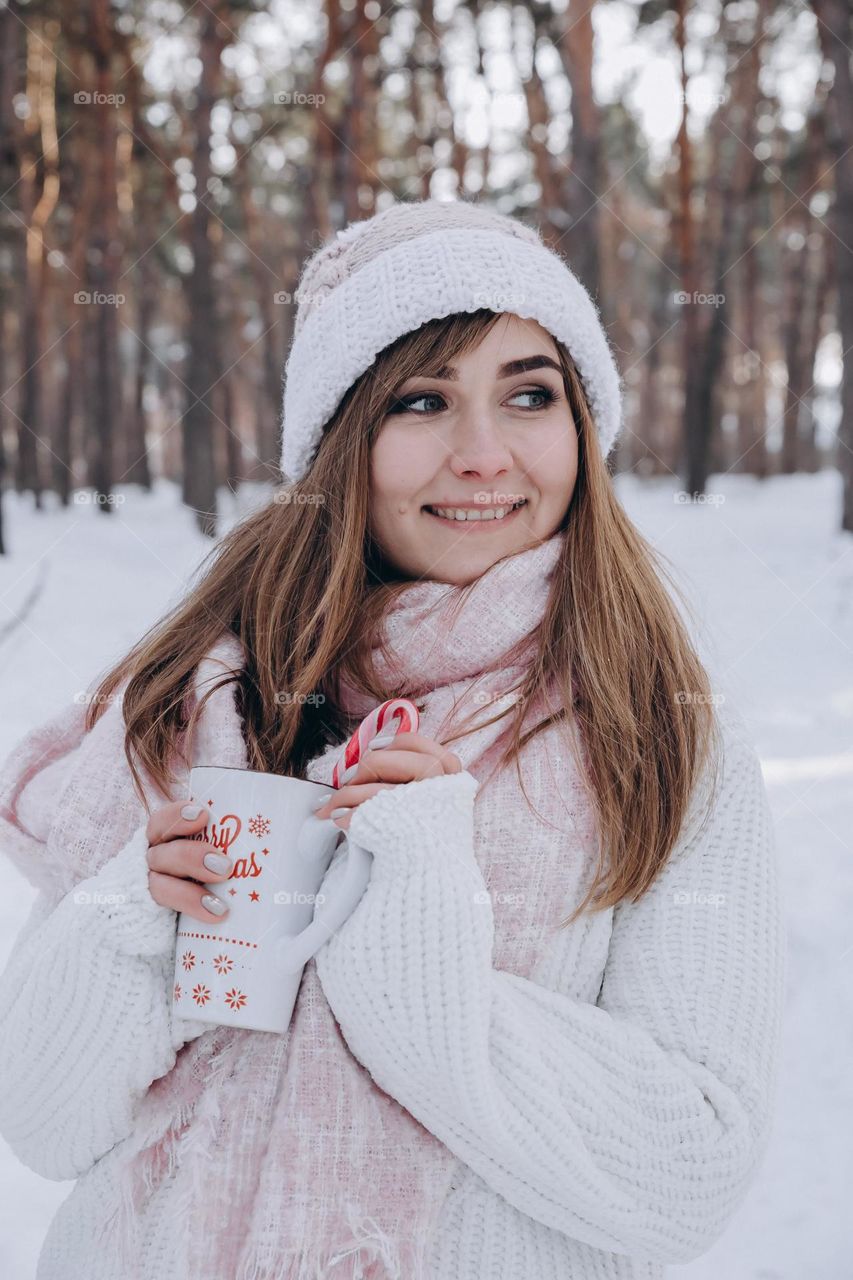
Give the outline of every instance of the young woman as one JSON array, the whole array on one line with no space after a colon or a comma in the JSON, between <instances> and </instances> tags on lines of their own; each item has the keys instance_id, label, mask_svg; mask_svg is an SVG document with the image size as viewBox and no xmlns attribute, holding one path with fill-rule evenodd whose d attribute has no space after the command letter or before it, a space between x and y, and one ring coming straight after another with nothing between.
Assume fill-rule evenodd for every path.
<instances>
[{"instance_id":1,"label":"young woman","mask_svg":"<svg viewBox=\"0 0 853 1280\"><path fill-rule=\"evenodd\" d=\"M708 1249L740 1203L766 1147L771 1120L786 962L772 829L759 763L740 720L716 698L646 544L616 501L604 460L619 428L619 380L594 305L567 267L527 226L480 206L426 202L395 206L340 233L304 270L285 390L283 489L220 541L196 586L100 683L87 708L75 705L28 736L6 764L0 796L3 847L41 891L0 985L4 1021L0 1129L23 1162L49 1178L80 1179L54 1220L40 1256L38 1280L306 1280L313 1277L419 1280L648 1280ZM421 709L420 730L366 751L352 780L318 811L373 852L371 881L352 915L306 967L290 1031L283 1036L188 1021L172 982L177 911L207 923L227 916L229 866L207 861L203 814L187 804L189 767L207 762L329 781L340 748L366 711L393 696L410 696Z\"/></svg>"}]
</instances>

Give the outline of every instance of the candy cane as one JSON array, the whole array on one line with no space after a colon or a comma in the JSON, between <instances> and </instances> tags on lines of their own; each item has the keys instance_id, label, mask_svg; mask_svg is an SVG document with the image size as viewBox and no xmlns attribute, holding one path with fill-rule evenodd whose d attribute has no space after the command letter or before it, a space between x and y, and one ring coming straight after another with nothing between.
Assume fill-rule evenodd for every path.
<instances>
[{"instance_id":1,"label":"candy cane","mask_svg":"<svg viewBox=\"0 0 853 1280\"><path fill-rule=\"evenodd\" d=\"M389 700L381 704L366 716L348 742L339 761L334 766L332 784L335 788L343 787L354 776L360 759L374 737L383 730L387 733L408 732L418 732L419 716L417 708L410 700L400 698Z\"/></svg>"}]
</instances>

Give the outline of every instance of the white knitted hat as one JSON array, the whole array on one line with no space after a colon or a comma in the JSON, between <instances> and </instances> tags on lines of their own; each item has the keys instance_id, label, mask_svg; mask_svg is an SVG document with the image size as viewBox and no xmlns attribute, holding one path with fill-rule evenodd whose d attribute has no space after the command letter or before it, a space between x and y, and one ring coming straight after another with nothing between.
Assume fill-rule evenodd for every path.
<instances>
[{"instance_id":1,"label":"white knitted hat","mask_svg":"<svg viewBox=\"0 0 853 1280\"><path fill-rule=\"evenodd\" d=\"M620 431L623 387L593 299L560 256L545 245L534 229L483 204L429 200L396 203L371 218L348 225L307 260L299 281L293 339L285 370L281 469L287 481L296 482L310 470L322 432L347 390L387 345L431 320L484 308L534 319L568 347L583 382L597 427L602 453L607 456Z\"/></svg>"}]
</instances>

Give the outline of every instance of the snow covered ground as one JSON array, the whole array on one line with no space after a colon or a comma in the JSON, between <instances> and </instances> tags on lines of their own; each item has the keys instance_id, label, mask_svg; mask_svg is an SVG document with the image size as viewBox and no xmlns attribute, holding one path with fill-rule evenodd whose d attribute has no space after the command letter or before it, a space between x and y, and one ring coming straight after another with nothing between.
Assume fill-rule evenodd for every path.
<instances>
[{"instance_id":1,"label":"snow covered ground","mask_svg":"<svg viewBox=\"0 0 853 1280\"><path fill-rule=\"evenodd\" d=\"M853 1179L853 914L853 537L837 533L840 477L828 471L816 475L778 478L763 484L742 476L716 477L708 488L719 500L696 506L678 502L676 481L640 482L625 476L616 483L625 506L642 531L675 565L698 619L700 641L716 685L741 707L760 753L774 811L788 917L790 980L776 1127L761 1173L725 1236L702 1260L669 1272L677 1280L838 1280L853 1275L853 1234L848 1206ZM4 497L9 554L0 560L1 753L5 756L25 731L82 691L179 598L209 544L197 534L172 485L162 483L150 498L128 488L112 519L105 518L86 500L35 515L28 500ZM32 1280L41 1241L54 1210L74 1184L45 1181L18 1162L0 1137L0 1273L9 1280ZM0 968L5 962L35 891L0 857ZM261 496L252 492L227 501L230 521ZM6 633L38 584L42 589L24 624Z\"/></svg>"}]
</instances>

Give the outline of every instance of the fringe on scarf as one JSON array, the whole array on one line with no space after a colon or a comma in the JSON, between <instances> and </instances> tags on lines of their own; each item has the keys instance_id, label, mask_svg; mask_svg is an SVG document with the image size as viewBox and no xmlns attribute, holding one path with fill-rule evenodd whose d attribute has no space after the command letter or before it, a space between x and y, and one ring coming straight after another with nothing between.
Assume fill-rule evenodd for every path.
<instances>
[{"instance_id":1,"label":"fringe on scarf","mask_svg":"<svg viewBox=\"0 0 853 1280\"><path fill-rule=\"evenodd\" d=\"M187 1149L207 1144L215 1131L217 1082L232 1066L228 1040L222 1047L220 1035L214 1035L203 1049L198 1039L199 1051L191 1065L195 1090L190 1098L176 1106L174 1094L167 1089L161 1101L148 1120L127 1138L114 1174L116 1193L113 1204L107 1207L103 1218L94 1233L97 1247L106 1247L112 1239L129 1277L136 1274L139 1222L146 1200L162 1182L175 1174ZM203 1120L197 1132L187 1132L194 1117ZM185 1211L189 1206L186 1202L175 1205L175 1213ZM175 1067L167 1079L172 1082ZM163 1132L164 1121L170 1126Z\"/></svg>"},{"instance_id":2,"label":"fringe on scarf","mask_svg":"<svg viewBox=\"0 0 853 1280\"><path fill-rule=\"evenodd\" d=\"M410 1241L398 1248L391 1236L383 1232L373 1218L360 1215L358 1208L351 1200L346 1205L347 1222L353 1238L342 1247L323 1247L313 1246L287 1251L274 1260L260 1258L256 1253L242 1264L233 1280L429 1280L427 1257L430 1241L426 1236L418 1241Z\"/></svg>"},{"instance_id":3,"label":"fringe on scarf","mask_svg":"<svg viewBox=\"0 0 853 1280\"><path fill-rule=\"evenodd\" d=\"M236 1037L219 1056L212 1069L207 1071L203 1093L194 1113L194 1122L190 1131L180 1138L178 1156L182 1169L190 1172L181 1192L172 1197L169 1215L191 1224L193 1204L200 1203L205 1194L204 1180L211 1178L211 1149L217 1135L221 1118L220 1085L232 1074L241 1050L242 1040Z\"/></svg>"}]
</instances>

